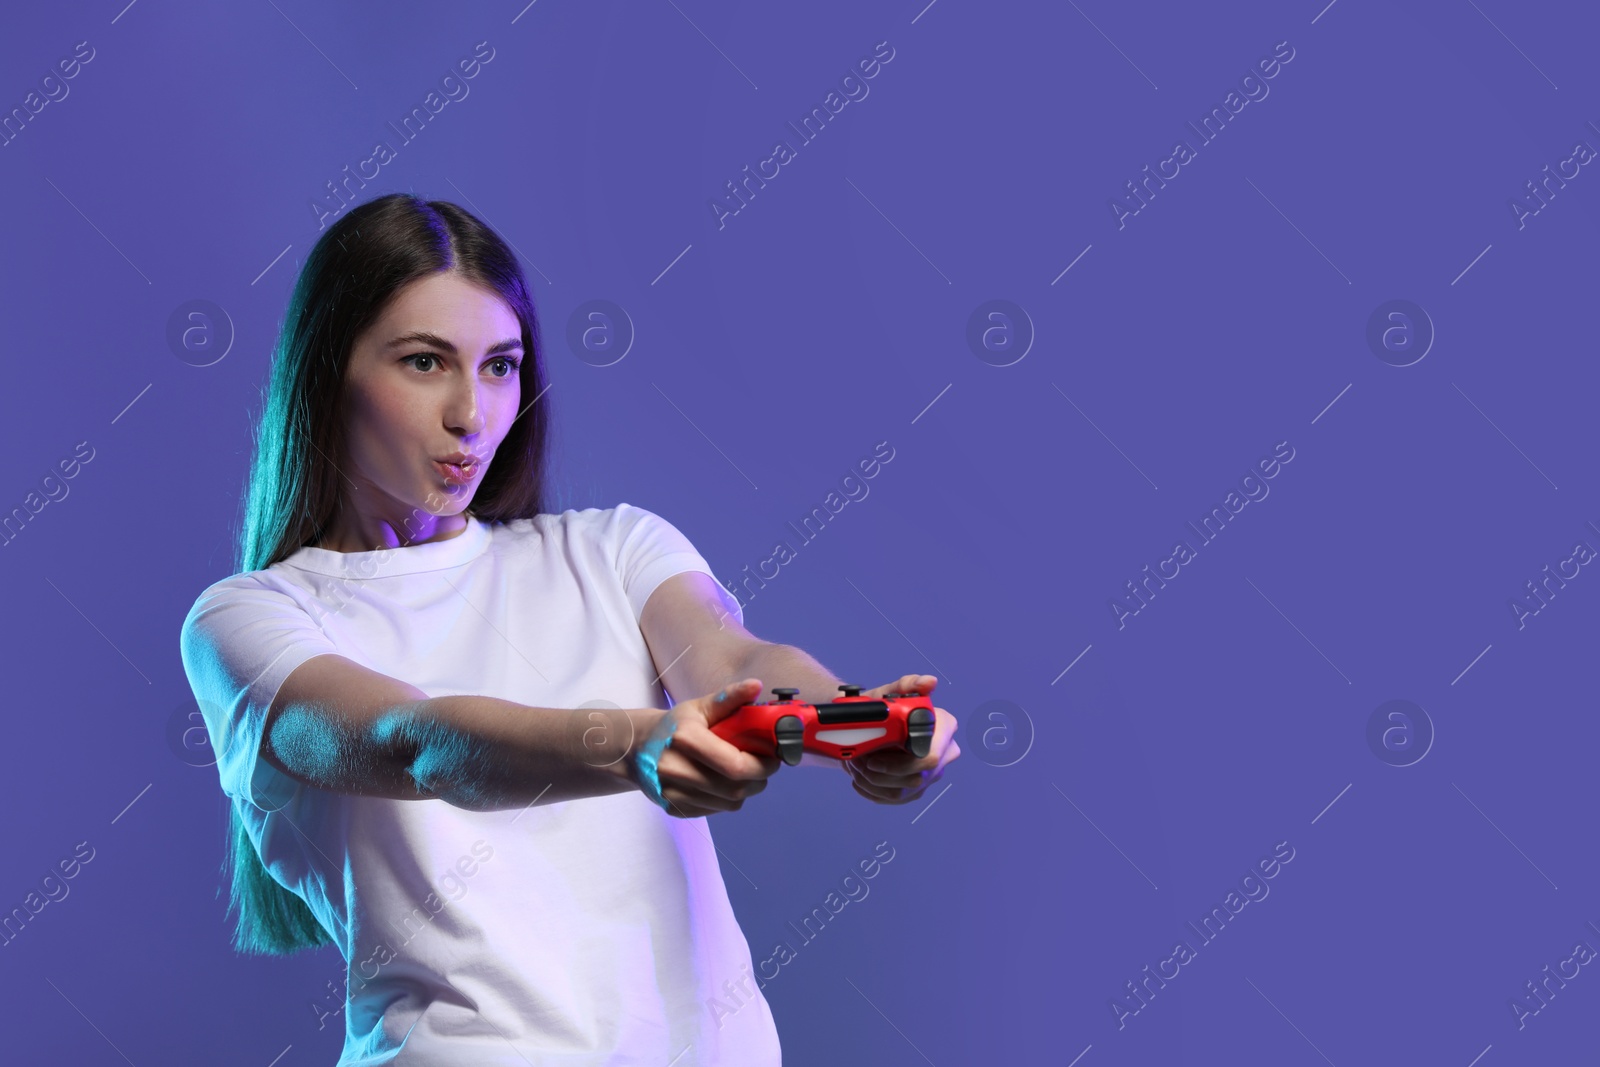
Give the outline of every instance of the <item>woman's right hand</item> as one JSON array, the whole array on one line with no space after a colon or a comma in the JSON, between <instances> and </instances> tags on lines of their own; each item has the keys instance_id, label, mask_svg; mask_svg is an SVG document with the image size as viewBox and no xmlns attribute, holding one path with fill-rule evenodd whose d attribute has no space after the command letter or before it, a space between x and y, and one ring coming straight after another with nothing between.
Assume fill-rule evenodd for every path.
<instances>
[{"instance_id":1,"label":"woman's right hand","mask_svg":"<svg viewBox=\"0 0 1600 1067\"><path fill-rule=\"evenodd\" d=\"M631 781L640 786L637 756L644 743L671 731L670 742L657 760L658 781L670 815L685 819L740 809L745 799L766 789L767 779L782 765L778 757L746 753L712 732L710 726L732 715L738 708L759 698L762 691L762 680L750 678L731 684L717 694L687 700L662 713L648 736L640 737L626 760Z\"/></svg>"}]
</instances>

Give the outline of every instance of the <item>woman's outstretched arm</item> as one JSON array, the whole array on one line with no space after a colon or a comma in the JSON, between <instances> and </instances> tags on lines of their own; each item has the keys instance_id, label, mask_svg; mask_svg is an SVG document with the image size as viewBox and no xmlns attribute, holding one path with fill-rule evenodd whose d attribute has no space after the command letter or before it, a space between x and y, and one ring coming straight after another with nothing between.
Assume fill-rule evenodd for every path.
<instances>
[{"instance_id":1,"label":"woman's outstretched arm","mask_svg":"<svg viewBox=\"0 0 1600 1067\"><path fill-rule=\"evenodd\" d=\"M340 655L315 655L296 668L281 685L266 718L260 756L283 773L312 786L333 792L411 800L436 798L470 810L493 811L629 791L638 787L630 778L628 756L666 714L661 708L607 711L538 708L494 697L457 695L430 698L414 686L372 670Z\"/></svg>"},{"instance_id":2,"label":"woman's outstretched arm","mask_svg":"<svg viewBox=\"0 0 1600 1067\"><path fill-rule=\"evenodd\" d=\"M767 694L757 694L756 699L769 699L773 686L798 688L800 701L815 704L835 700L842 680L801 648L756 639L728 609L725 594L710 575L689 570L667 579L652 593L641 614L640 626L653 657L662 667L662 678L668 691L702 692L734 679L760 678ZM898 804L913 800L942 775L944 766L961 753L955 738L957 723L947 710L935 707L936 727L931 752L921 759L904 752L871 753L863 760L841 761L820 753L804 752L801 763L841 767L850 772L857 792L877 802ZM888 693L918 691L931 694L937 679L917 673L868 690L863 683L863 696L881 696Z\"/></svg>"},{"instance_id":3,"label":"woman's outstretched arm","mask_svg":"<svg viewBox=\"0 0 1600 1067\"><path fill-rule=\"evenodd\" d=\"M798 688L801 702L822 703L838 697L841 680L801 648L757 639L728 611L724 597L711 575L689 570L664 580L651 595L642 612L640 626L655 662L665 665L661 678L669 694L710 692L739 678L762 678L767 691L756 699L771 700L770 688L781 686ZM840 761L809 751L802 756L802 764L840 767Z\"/></svg>"}]
</instances>

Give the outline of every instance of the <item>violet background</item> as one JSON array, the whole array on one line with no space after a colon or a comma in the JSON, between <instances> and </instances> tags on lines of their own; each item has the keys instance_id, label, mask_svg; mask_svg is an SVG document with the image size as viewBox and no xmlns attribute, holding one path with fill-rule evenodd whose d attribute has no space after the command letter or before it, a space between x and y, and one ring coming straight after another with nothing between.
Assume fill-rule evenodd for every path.
<instances>
[{"instance_id":1,"label":"violet background","mask_svg":"<svg viewBox=\"0 0 1600 1067\"><path fill-rule=\"evenodd\" d=\"M1597 584L1586 567L1520 630L1509 601L1581 541L1600 549L1600 482L1594 469L1596 168L1585 166L1520 228L1509 202L1581 140L1600 148L1595 12L1583 5L1477 0L1210 5L823 3L770 8L716 2L209 5L114 2L16 10L0 38L0 109L9 111L84 39L95 56L0 154L6 359L4 512L19 506L82 440L95 455L0 553L10 694L0 784L6 831L0 912L11 910L82 840L96 855L0 954L9 1062L329 1064L339 1055L342 1019L319 1031L314 1005L343 967L333 949L284 961L236 957L228 947L219 869L225 806L212 768L190 766L171 739L191 699L178 656L177 629L199 590L225 574L258 390L294 274L316 238L327 187L483 40L496 55L359 196L402 190L464 204L517 245L543 318L562 507L644 505L678 524L730 584L883 440L895 457L745 608L753 633L800 646L863 686L928 671L961 727L962 755L918 804L873 806L823 769L788 770L740 814L713 819L729 893L758 962L882 840L896 856L767 986L789 1064L1521 1064L1573 1062L1600 1038L1600 980L1586 967L1520 1030L1509 1001L1583 943L1600 946L1600 862L1593 847ZM1108 604L1281 440L1296 451L1269 488L1120 630ZM1111 1003L1281 840L1296 851L1269 887L1120 1030ZM1269 87L1120 229L1108 204L1284 40L1295 50ZM895 50L868 88L720 229L708 204L884 40ZM1425 359L1392 367L1366 344L1368 316L1394 298L1422 306L1437 335ZM624 308L637 337L624 360L594 367L566 344L568 319L595 298ZM1397 698L1422 706L1436 736L1419 763L1393 767L1366 740L1374 709ZM1035 336L1023 359L996 367L967 345L969 317L994 298L1020 306ZM192 299L223 308L235 338L215 364L168 345L168 319Z\"/></svg>"}]
</instances>

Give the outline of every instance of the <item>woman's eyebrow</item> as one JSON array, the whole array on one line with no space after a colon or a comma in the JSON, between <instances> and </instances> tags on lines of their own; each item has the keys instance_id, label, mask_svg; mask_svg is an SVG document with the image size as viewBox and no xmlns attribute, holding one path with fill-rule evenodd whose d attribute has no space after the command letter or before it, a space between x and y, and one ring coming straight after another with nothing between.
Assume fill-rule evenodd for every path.
<instances>
[{"instance_id":1,"label":"woman's eyebrow","mask_svg":"<svg viewBox=\"0 0 1600 1067\"><path fill-rule=\"evenodd\" d=\"M426 331L414 331L386 342L383 348L387 349L412 344L422 344L439 348L453 355L458 351L455 345L439 335ZM488 348L485 354L491 356L510 351L522 351L523 347L519 338L510 338L496 343Z\"/></svg>"}]
</instances>

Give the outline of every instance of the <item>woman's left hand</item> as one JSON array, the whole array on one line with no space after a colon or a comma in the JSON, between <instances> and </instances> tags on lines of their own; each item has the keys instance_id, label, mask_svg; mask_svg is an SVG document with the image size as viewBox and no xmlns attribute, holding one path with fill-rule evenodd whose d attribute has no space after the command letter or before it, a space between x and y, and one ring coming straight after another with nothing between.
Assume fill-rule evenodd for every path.
<instances>
[{"instance_id":1,"label":"woman's left hand","mask_svg":"<svg viewBox=\"0 0 1600 1067\"><path fill-rule=\"evenodd\" d=\"M935 707L935 730L927 757L918 758L901 748L883 748L855 759L841 761L851 776L853 786L858 793L880 804L906 804L921 797L926 788L941 777L945 766L960 755L960 748L955 739L957 721L947 710ZM862 692L863 697L882 698L891 693L918 693L929 696L938 681L933 675L906 675L895 682Z\"/></svg>"}]
</instances>

